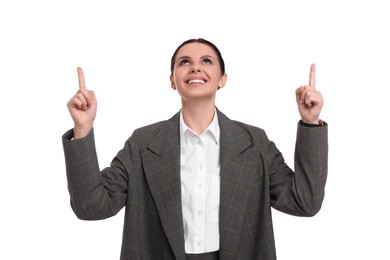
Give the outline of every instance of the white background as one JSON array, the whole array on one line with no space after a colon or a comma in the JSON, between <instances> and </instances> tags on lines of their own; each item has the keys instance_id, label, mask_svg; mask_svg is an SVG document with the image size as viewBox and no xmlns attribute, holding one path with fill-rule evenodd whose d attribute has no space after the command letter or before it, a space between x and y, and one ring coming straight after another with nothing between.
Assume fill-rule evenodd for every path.
<instances>
[{"instance_id":1,"label":"white background","mask_svg":"<svg viewBox=\"0 0 390 260\"><path fill-rule=\"evenodd\" d=\"M170 58L177 46L186 39L201 37L214 42L220 49L225 59L228 78L227 86L217 93L217 106L231 118L264 128L292 167L296 127L299 116L295 103L294 88L308 83L310 63L317 64L317 87L323 94L325 102L321 118L329 123L329 176L322 210L313 218L293 217L274 211L274 223L278 260L347 259L390 259L389 166L388 106L390 81L390 42L389 34L390 16L386 1L308 1L213 1L209 0L187 1L152 0L146 1L83 1L5 0L0 2L0 114L1 118L0 215L1 259L119 259L124 211L107 220L92 222L78 220L70 208L61 135L73 125L65 104L78 89L76 67L83 67L88 88L95 91L99 103L95 129L100 166L106 167L135 128L169 118L180 109L180 96L170 88L169 75Z\"/></svg>"}]
</instances>

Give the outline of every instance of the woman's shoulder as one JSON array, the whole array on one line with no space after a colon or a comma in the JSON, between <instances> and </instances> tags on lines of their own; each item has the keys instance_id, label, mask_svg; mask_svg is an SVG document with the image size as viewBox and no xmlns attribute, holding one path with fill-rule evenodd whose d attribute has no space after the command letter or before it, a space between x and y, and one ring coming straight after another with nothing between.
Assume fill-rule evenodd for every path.
<instances>
[{"instance_id":1,"label":"woman's shoulder","mask_svg":"<svg viewBox=\"0 0 390 260\"><path fill-rule=\"evenodd\" d=\"M220 125L228 131L239 132L246 133L251 136L256 135L260 135L264 136L265 135L265 131L260 127L246 123L242 121L231 119L221 112L220 113L220 110L218 115L220 120Z\"/></svg>"},{"instance_id":2,"label":"woman's shoulder","mask_svg":"<svg viewBox=\"0 0 390 260\"><path fill-rule=\"evenodd\" d=\"M237 128L238 128L245 132L250 136L253 138L257 139L260 138L267 138L267 135L264 129L258 126L257 126L240 121L234 120L232 120L233 124L235 124Z\"/></svg>"},{"instance_id":3,"label":"woman's shoulder","mask_svg":"<svg viewBox=\"0 0 390 260\"><path fill-rule=\"evenodd\" d=\"M161 129L167 124L168 120L165 120L161 121L153 123L136 128L133 132L130 138L143 139L148 138L146 139L150 139L151 136L155 136L159 131Z\"/></svg>"},{"instance_id":4,"label":"woman's shoulder","mask_svg":"<svg viewBox=\"0 0 390 260\"><path fill-rule=\"evenodd\" d=\"M140 142L144 142L148 143L153 140L160 139L164 139L168 140L175 139L179 134L179 118L177 113L172 118L145 125L141 127L135 129L129 139L131 141L139 143Z\"/></svg>"}]
</instances>

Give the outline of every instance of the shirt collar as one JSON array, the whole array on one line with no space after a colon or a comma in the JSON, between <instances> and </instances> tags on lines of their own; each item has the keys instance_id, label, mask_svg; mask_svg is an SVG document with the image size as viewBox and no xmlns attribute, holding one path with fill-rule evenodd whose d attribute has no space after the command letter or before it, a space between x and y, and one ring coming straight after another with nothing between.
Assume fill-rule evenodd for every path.
<instances>
[{"instance_id":1,"label":"shirt collar","mask_svg":"<svg viewBox=\"0 0 390 260\"><path fill-rule=\"evenodd\" d=\"M220 127L219 127L217 111L215 110L213 119L209 125L202 134L197 134L190 128L185 124L183 117L182 110L180 112L180 140L182 141L185 136L190 132L194 134L194 135L201 136L207 133L211 133L210 134L218 145L219 142L220 132Z\"/></svg>"}]
</instances>

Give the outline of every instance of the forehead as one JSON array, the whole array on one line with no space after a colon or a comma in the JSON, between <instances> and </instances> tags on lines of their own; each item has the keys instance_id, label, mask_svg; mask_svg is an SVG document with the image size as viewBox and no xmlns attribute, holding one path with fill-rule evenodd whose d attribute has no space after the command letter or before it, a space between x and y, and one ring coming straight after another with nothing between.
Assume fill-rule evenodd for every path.
<instances>
[{"instance_id":1,"label":"forehead","mask_svg":"<svg viewBox=\"0 0 390 260\"><path fill-rule=\"evenodd\" d=\"M196 43L190 43L185 45L180 48L176 56L176 60L177 59L183 56L188 56L194 58L196 58L204 56L211 56L216 58L216 54L213 48L207 45L207 44L200 43L194 42Z\"/></svg>"}]
</instances>

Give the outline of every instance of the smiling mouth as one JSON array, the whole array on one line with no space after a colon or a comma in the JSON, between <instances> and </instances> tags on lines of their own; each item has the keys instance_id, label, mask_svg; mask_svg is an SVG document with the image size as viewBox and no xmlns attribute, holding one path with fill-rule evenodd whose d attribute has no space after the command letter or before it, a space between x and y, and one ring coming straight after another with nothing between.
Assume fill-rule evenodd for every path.
<instances>
[{"instance_id":1,"label":"smiling mouth","mask_svg":"<svg viewBox=\"0 0 390 260\"><path fill-rule=\"evenodd\" d=\"M191 84L189 85L198 83L202 84L206 83L206 81L201 79L192 79L190 80L189 81L188 79L187 84Z\"/></svg>"}]
</instances>

